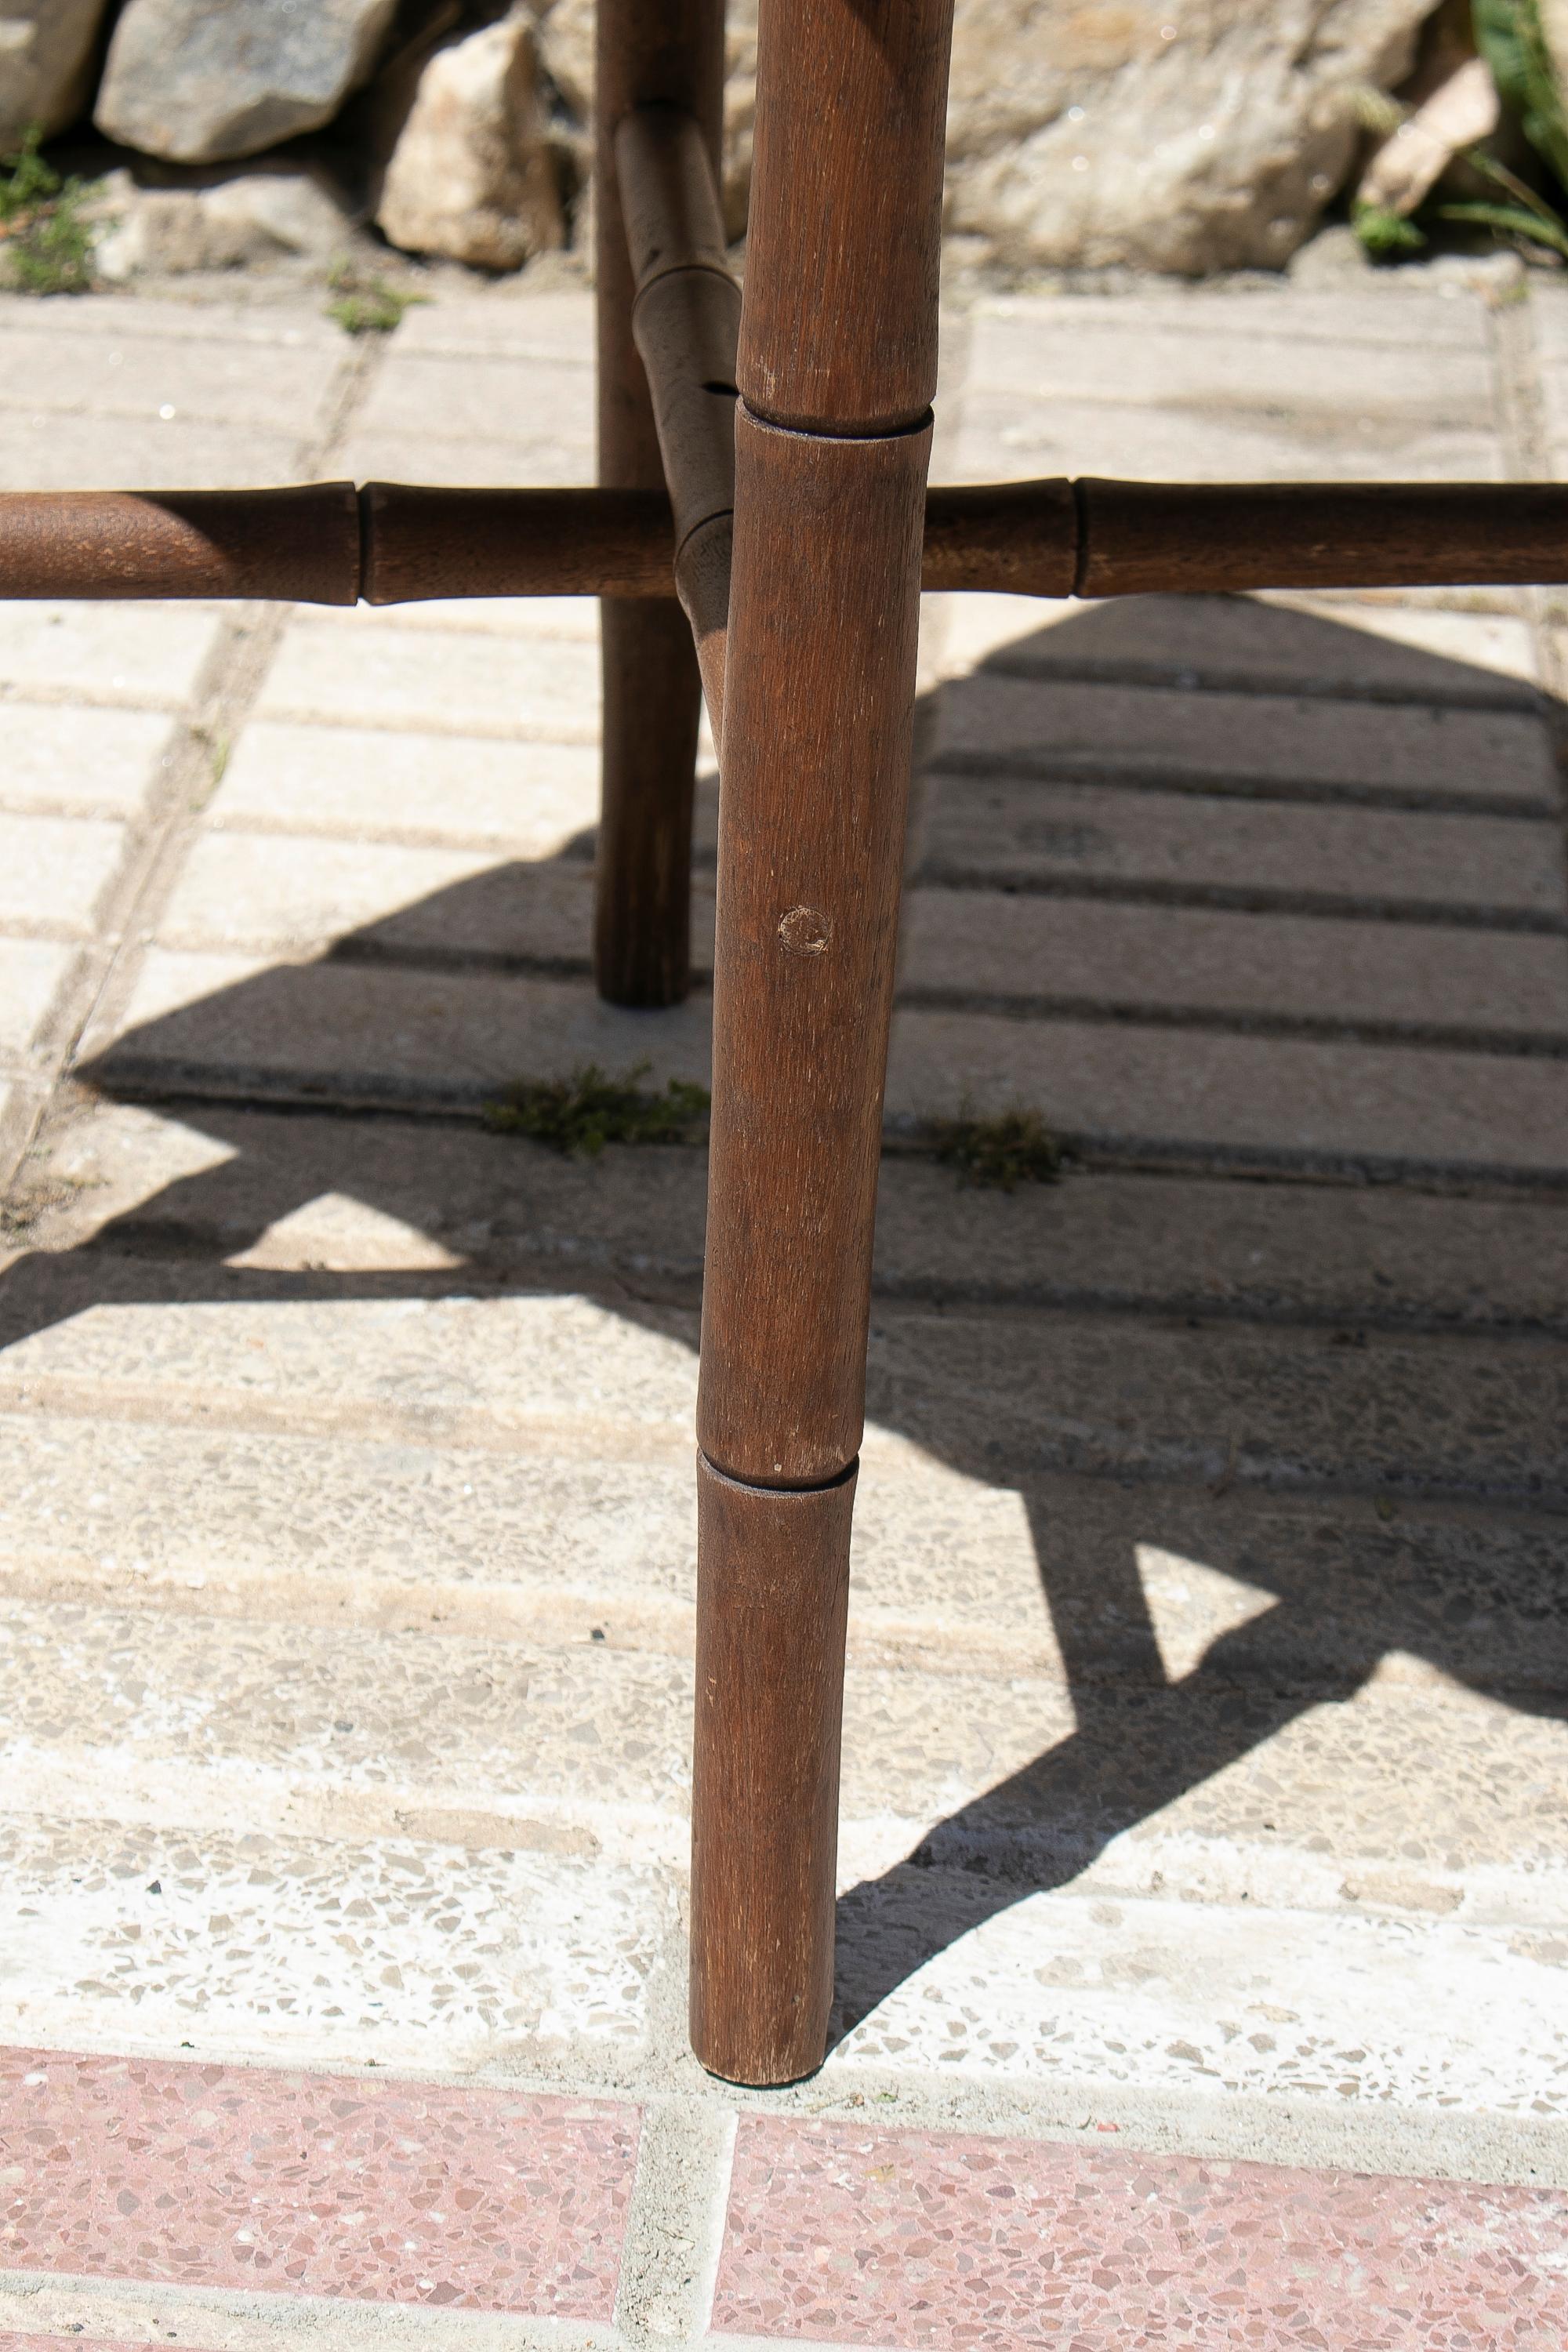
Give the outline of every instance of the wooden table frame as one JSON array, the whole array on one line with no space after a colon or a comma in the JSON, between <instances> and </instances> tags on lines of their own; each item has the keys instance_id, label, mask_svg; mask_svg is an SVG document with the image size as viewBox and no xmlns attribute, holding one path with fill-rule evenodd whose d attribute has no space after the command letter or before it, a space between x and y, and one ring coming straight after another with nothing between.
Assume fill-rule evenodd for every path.
<instances>
[{"instance_id":1,"label":"wooden table frame","mask_svg":"<svg viewBox=\"0 0 1568 2352\"><path fill-rule=\"evenodd\" d=\"M0 596L270 598L345 604L472 595L596 594L603 599L604 760L594 961L600 992L624 1006L670 1006L689 991L689 836L700 696L705 690L721 764L710 1200L698 1418L699 1533L690 2032L705 2067L748 2084L790 2081L821 2062L831 2005L839 1742L849 1534L863 1409L871 1247L910 758L918 603L922 586L1097 597L1157 590L1522 583L1568 580L1568 489L1536 485L1189 486L1064 481L926 490L936 364L942 143L952 0L761 0L753 192L744 299L729 275L717 185L723 67L723 0L599 0L596 252L600 483L594 490L456 490L382 484L222 492L0 497Z\"/></svg>"}]
</instances>

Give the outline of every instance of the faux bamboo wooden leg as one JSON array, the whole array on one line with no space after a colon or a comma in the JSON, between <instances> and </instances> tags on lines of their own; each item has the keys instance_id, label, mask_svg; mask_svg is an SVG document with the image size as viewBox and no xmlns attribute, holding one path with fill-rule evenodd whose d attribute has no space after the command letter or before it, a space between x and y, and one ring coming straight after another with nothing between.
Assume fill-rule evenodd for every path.
<instances>
[{"instance_id":1,"label":"faux bamboo wooden leg","mask_svg":"<svg viewBox=\"0 0 1568 2352\"><path fill-rule=\"evenodd\" d=\"M603 775L595 922L595 972L601 993L616 1003L650 1007L679 1002L689 988L689 841L700 687L690 632L678 602L660 599L602 605ZM717 163L723 73L723 0L599 0L596 41L595 256L597 299L599 478L617 489L661 490L664 474L644 373L632 337L633 283L616 182L614 131L632 106L660 102L685 108L704 126Z\"/></svg>"},{"instance_id":2,"label":"faux bamboo wooden leg","mask_svg":"<svg viewBox=\"0 0 1568 2352\"><path fill-rule=\"evenodd\" d=\"M698 2056L713 2073L752 2084L786 2081L821 2062L830 2002L843 1622L853 1477L862 1423L871 1244L910 752L924 492L935 362L935 289L949 0L762 0L752 230L738 373L734 535L725 682L710 1205L700 1393L699 1691L694 1796L691 2032Z\"/></svg>"}]
</instances>

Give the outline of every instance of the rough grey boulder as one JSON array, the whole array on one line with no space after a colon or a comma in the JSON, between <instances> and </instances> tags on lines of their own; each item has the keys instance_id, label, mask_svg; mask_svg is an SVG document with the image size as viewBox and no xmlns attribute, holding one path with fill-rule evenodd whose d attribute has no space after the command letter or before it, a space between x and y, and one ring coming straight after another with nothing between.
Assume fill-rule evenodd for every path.
<instances>
[{"instance_id":1,"label":"rough grey boulder","mask_svg":"<svg viewBox=\"0 0 1568 2352\"><path fill-rule=\"evenodd\" d=\"M1119 264L1184 273L1283 263L1309 233L1351 169L1358 146L1358 98L1368 86L1389 89L1410 71L1417 33L1434 0L957 0L948 131L948 226L973 238L979 252L1008 263L1094 266ZM726 100L725 200L732 236L742 228L750 173L755 65L755 0L731 0ZM593 0L542 0L540 41L545 67L568 106L584 118L591 107Z\"/></svg>"},{"instance_id":2,"label":"rough grey boulder","mask_svg":"<svg viewBox=\"0 0 1568 2352\"><path fill-rule=\"evenodd\" d=\"M389 241L406 250L496 269L514 268L534 253L563 244L563 226L555 171L538 100L532 18L516 15L437 47L420 71L408 112L386 164L375 218Z\"/></svg>"},{"instance_id":3,"label":"rough grey boulder","mask_svg":"<svg viewBox=\"0 0 1568 2352\"><path fill-rule=\"evenodd\" d=\"M268 160L246 171L172 185L142 185L125 169L110 173L92 203L100 223L94 258L99 277L114 284L145 274L171 274L251 266L301 257L329 260L345 247L355 219L335 185L319 170Z\"/></svg>"},{"instance_id":4,"label":"rough grey boulder","mask_svg":"<svg viewBox=\"0 0 1568 2352\"><path fill-rule=\"evenodd\" d=\"M345 97L368 76L393 16L396 0L127 0L111 39L93 120L106 135L154 157L188 163L243 158L331 121Z\"/></svg>"},{"instance_id":5,"label":"rough grey boulder","mask_svg":"<svg viewBox=\"0 0 1568 2352\"><path fill-rule=\"evenodd\" d=\"M0 153L13 151L28 127L37 124L46 137L69 123L86 102L93 50L107 0L0 0Z\"/></svg>"},{"instance_id":6,"label":"rough grey boulder","mask_svg":"<svg viewBox=\"0 0 1568 2352\"><path fill-rule=\"evenodd\" d=\"M1357 95L1370 86L1388 89L1408 72L1431 0L1159 0L1152 5L1086 5L1084 0L960 0L956 21L948 142L948 221L1004 261L1097 266L1119 264L1190 274L1227 267L1280 265L1302 241L1349 171L1358 146Z\"/></svg>"}]
</instances>

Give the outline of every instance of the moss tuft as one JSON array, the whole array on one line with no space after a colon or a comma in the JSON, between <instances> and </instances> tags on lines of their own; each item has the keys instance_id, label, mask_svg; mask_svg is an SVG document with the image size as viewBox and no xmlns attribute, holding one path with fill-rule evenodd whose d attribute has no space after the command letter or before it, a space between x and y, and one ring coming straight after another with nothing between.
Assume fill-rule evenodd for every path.
<instances>
[{"instance_id":1,"label":"moss tuft","mask_svg":"<svg viewBox=\"0 0 1568 2352\"><path fill-rule=\"evenodd\" d=\"M563 1080L518 1082L504 1097L485 1106L486 1121L494 1132L524 1136L567 1155L597 1157L606 1144L679 1144L693 1139L693 1131L708 1115L710 1099L706 1088L673 1078L663 1090L642 1089L637 1083L650 1066L638 1064L616 1080L590 1062Z\"/></svg>"}]
</instances>

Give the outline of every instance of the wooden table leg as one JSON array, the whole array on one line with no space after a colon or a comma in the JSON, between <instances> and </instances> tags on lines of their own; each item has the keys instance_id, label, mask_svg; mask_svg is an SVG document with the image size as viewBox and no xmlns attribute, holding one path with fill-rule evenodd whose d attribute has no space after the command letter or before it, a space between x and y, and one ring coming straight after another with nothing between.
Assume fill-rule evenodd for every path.
<instances>
[{"instance_id":1,"label":"wooden table leg","mask_svg":"<svg viewBox=\"0 0 1568 2352\"><path fill-rule=\"evenodd\" d=\"M710 1193L700 1398L700 1568L693 1864L691 2030L697 2054L713 2073L750 2084L786 2081L821 2062L831 2000L839 1731L850 1513L863 1412L871 1245L910 765L924 492L935 362L942 152L951 0L762 0L752 213L740 350L736 491L721 823Z\"/></svg>"},{"instance_id":2,"label":"wooden table leg","mask_svg":"<svg viewBox=\"0 0 1568 2352\"><path fill-rule=\"evenodd\" d=\"M595 892L595 968L599 992L615 1003L651 1007L677 1003L688 993L691 813L700 688L689 627L679 604L670 598L602 603L603 776ZM631 336L633 286L616 184L614 134L621 117L636 104L663 102L685 108L703 124L718 167L723 75L723 0L599 0L596 38L595 245L600 483L612 488L663 490L664 474L644 373Z\"/></svg>"}]
</instances>

